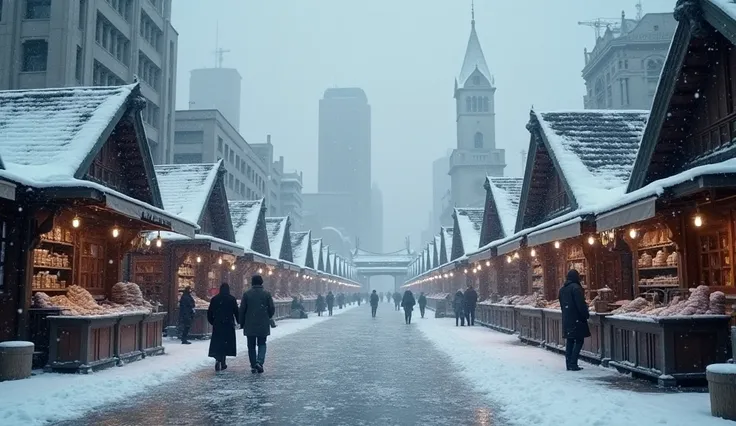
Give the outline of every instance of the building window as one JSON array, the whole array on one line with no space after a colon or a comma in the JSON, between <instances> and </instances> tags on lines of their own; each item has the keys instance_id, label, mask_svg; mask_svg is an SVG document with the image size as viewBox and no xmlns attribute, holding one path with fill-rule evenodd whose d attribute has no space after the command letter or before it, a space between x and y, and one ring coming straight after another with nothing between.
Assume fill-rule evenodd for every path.
<instances>
[{"instance_id":1,"label":"building window","mask_svg":"<svg viewBox=\"0 0 736 426\"><path fill-rule=\"evenodd\" d=\"M624 69L628 69L629 68L629 64L627 59L625 60L624 61Z\"/></svg>"},{"instance_id":2,"label":"building window","mask_svg":"<svg viewBox=\"0 0 736 426\"><path fill-rule=\"evenodd\" d=\"M177 145L194 144L202 144L204 140L204 135L203 131L175 131L174 143Z\"/></svg>"},{"instance_id":3,"label":"building window","mask_svg":"<svg viewBox=\"0 0 736 426\"><path fill-rule=\"evenodd\" d=\"M109 5L114 9L128 22L130 21L130 13L132 9L132 0L106 0Z\"/></svg>"},{"instance_id":4,"label":"building window","mask_svg":"<svg viewBox=\"0 0 736 426\"><path fill-rule=\"evenodd\" d=\"M78 19L79 20L78 25L79 30L84 30L86 26L86 18L87 0L79 0L79 4Z\"/></svg>"},{"instance_id":5,"label":"building window","mask_svg":"<svg viewBox=\"0 0 736 426\"><path fill-rule=\"evenodd\" d=\"M630 105L629 88L629 78L625 78L624 80L623 78L624 99L625 105Z\"/></svg>"},{"instance_id":6,"label":"building window","mask_svg":"<svg viewBox=\"0 0 736 426\"><path fill-rule=\"evenodd\" d=\"M232 164L234 161L234 150L230 150L229 157L228 156L228 161Z\"/></svg>"},{"instance_id":7,"label":"building window","mask_svg":"<svg viewBox=\"0 0 736 426\"><path fill-rule=\"evenodd\" d=\"M236 169L240 172L240 159L239 155L236 155L235 158L235 165Z\"/></svg>"},{"instance_id":8,"label":"building window","mask_svg":"<svg viewBox=\"0 0 736 426\"><path fill-rule=\"evenodd\" d=\"M612 86L609 84L607 87L607 106L610 107L612 106L612 98L613 100L612 91Z\"/></svg>"},{"instance_id":9,"label":"building window","mask_svg":"<svg viewBox=\"0 0 736 426\"><path fill-rule=\"evenodd\" d=\"M188 153L190 154L174 154L174 164L198 164L202 163L202 154Z\"/></svg>"},{"instance_id":10,"label":"building window","mask_svg":"<svg viewBox=\"0 0 736 426\"><path fill-rule=\"evenodd\" d=\"M142 11L141 13L139 33L158 53L162 54L162 48L163 32L146 13Z\"/></svg>"},{"instance_id":11,"label":"building window","mask_svg":"<svg viewBox=\"0 0 736 426\"><path fill-rule=\"evenodd\" d=\"M603 81L600 77L596 82L595 85L596 107L599 108L604 108L606 103L605 96L605 91Z\"/></svg>"},{"instance_id":12,"label":"building window","mask_svg":"<svg viewBox=\"0 0 736 426\"><path fill-rule=\"evenodd\" d=\"M83 51L81 47L77 46L76 52L75 75L77 82L81 84L83 77L83 70L84 66L83 61Z\"/></svg>"},{"instance_id":13,"label":"building window","mask_svg":"<svg viewBox=\"0 0 736 426\"><path fill-rule=\"evenodd\" d=\"M93 86L119 86L124 84L124 81L103 65L99 62L95 60L93 68Z\"/></svg>"},{"instance_id":14,"label":"building window","mask_svg":"<svg viewBox=\"0 0 736 426\"><path fill-rule=\"evenodd\" d=\"M2 0L0 0L0 22L2 22L3 9L3 5L4 1Z\"/></svg>"},{"instance_id":15,"label":"building window","mask_svg":"<svg viewBox=\"0 0 736 426\"><path fill-rule=\"evenodd\" d=\"M223 151L223 145L224 143L222 138L218 136L217 138L218 140L218 151L221 152Z\"/></svg>"},{"instance_id":16,"label":"building window","mask_svg":"<svg viewBox=\"0 0 736 426\"><path fill-rule=\"evenodd\" d=\"M47 65L48 43L44 40L28 40L23 43L23 58L22 71L27 72L42 72L46 71Z\"/></svg>"},{"instance_id":17,"label":"building window","mask_svg":"<svg viewBox=\"0 0 736 426\"><path fill-rule=\"evenodd\" d=\"M51 0L26 0L26 19L50 19L50 10Z\"/></svg>"},{"instance_id":18,"label":"building window","mask_svg":"<svg viewBox=\"0 0 736 426\"><path fill-rule=\"evenodd\" d=\"M477 97L473 96L472 99L472 112L477 112L478 107L477 102Z\"/></svg>"},{"instance_id":19,"label":"building window","mask_svg":"<svg viewBox=\"0 0 736 426\"><path fill-rule=\"evenodd\" d=\"M129 66L130 62L130 41L121 32L100 13L98 12L95 36L95 41L109 53L124 65Z\"/></svg>"},{"instance_id":20,"label":"building window","mask_svg":"<svg viewBox=\"0 0 736 426\"><path fill-rule=\"evenodd\" d=\"M159 116L160 112L159 107L150 101L147 101L146 107L143 111L143 121L149 125L154 128L159 128Z\"/></svg>"},{"instance_id":21,"label":"building window","mask_svg":"<svg viewBox=\"0 0 736 426\"><path fill-rule=\"evenodd\" d=\"M476 132L474 136L474 148L478 149L482 149L484 145L484 137L482 133L480 132Z\"/></svg>"},{"instance_id":22,"label":"building window","mask_svg":"<svg viewBox=\"0 0 736 426\"><path fill-rule=\"evenodd\" d=\"M143 53L139 51L138 72L138 77L155 91L160 92L161 73L161 69Z\"/></svg>"},{"instance_id":23,"label":"building window","mask_svg":"<svg viewBox=\"0 0 736 426\"><path fill-rule=\"evenodd\" d=\"M483 103L482 101L483 107L483 112L488 112L489 110L489 98L487 97L483 97Z\"/></svg>"},{"instance_id":24,"label":"building window","mask_svg":"<svg viewBox=\"0 0 736 426\"><path fill-rule=\"evenodd\" d=\"M471 104L471 97L467 97L466 100L466 111L469 112L470 112L472 107Z\"/></svg>"}]
</instances>

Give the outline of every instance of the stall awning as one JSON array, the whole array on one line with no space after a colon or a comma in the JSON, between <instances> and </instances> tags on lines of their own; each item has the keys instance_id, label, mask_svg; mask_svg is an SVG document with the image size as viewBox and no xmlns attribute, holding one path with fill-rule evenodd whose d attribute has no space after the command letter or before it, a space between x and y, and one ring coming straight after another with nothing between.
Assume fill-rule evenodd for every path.
<instances>
[{"instance_id":1,"label":"stall awning","mask_svg":"<svg viewBox=\"0 0 736 426\"><path fill-rule=\"evenodd\" d=\"M193 225L181 219L176 216L152 209L143 203L135 203L113 193L108 192L104 194L105 202L106 207L131 218L163 227L167 227L173 232L193 238L195 234L196 225Z\"/></svg>"},{"instance_id":2,"label":"stall awning","mask_svg":"<svg viewBox=\"0 0 736 426\"><path fill-rule=\"evenodd\" d=\"M469 257L469 261L470 263L474 263L480 261L491 258L492 257L490 248L485 250L481 251L470 256Z\"/></svg>"},{"instance_id":3,"label":"stall awning","mask_svg":"<svg viewBox=\"0 0 736 426\"><path fill-rule=\"evenodd\" d=\"M209 235L197 234L195 237L196 240L205 240L210 242L210 250L233 255L238 257L244 255L244 248L234 243L210 236Z\"/></svg>"},{"instance_id":4,"label":"stall awning","mask_svg":"<svg viewBox=\"0 0 736 426\"><path fill-rule=\"evenodd\" d=\"M502 244L497 247L497 255L503 255L519 249L521 246L522 237L520 237L507 242Z\"/></svg>"},{"instance_id":5,"label":"stall awning","mask_svg":"<svg viewBox=\"0 0 736 426\"><path fill-rule=\"evenodd\" d=\"M527 236L527 246L534 246L575 237L581 235L581 217L577 217L572 219L532 233Z\"/></svg>"},{"instance_id":6,"label":"stall awning","mask_svg":"<svg viewBox=\"0 0 736 426\"><path fill-rule=\"evenodd\" d=\"M656 212L656 201L657 197L651 197L623 206L600 215L596 219L596 227L597 231L604 231L624 226L654 217Z\"/></svg>"},{"instance_id":7,"label":"stall awning","mask_svg":"<svg viewBox=\"0 0 736 426\"><path fill-rule=\"evenodd\" d=\"M441 267L441 272L443 273L447 273L452 271L456 268L455 267L454 263L451 262Z\"/></svg>"}]
</instances>

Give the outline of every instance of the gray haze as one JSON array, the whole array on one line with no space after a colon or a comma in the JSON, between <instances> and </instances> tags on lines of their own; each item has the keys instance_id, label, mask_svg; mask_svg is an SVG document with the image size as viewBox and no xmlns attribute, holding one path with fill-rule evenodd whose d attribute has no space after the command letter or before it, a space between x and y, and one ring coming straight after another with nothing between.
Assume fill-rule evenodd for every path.
<instances>
[{"instance_id":1,"label":"gray haze","mask_svg":"<svg viewBox=\"0 0 736 426\"><path fill-rule=\"evenodd\" d=\"M415 249L431 208L431 162L456 145L453 91L454 79L460 69L470 29L470 0L291 0L269 1L241 0L175 0L172 21L179 34L177 109L187 109L189 70L215 64L216 27L219 20L219 47L231 50L225 57L224 66L237 68L243 77L242 135L250 142L264 142L270 132L277 154L286 156L286 168L304 170L305 192L316 192L317 170L318 102L327 87L357 86L365 90L372 108L372 175L384 194L384 250L403 248L405 234L411 234ZM580 74L584 63L583 48L594 46L594 29L577 25L577 21L598 18L619 18L622 10L634 18L636 0L539 0L505 1L476 0L477 30L497 87L496 97L497 147L506 149L508 176L521 176L520 151L529 144L525 127L531 105L539 109L583 109L584 84ZM643 0L644 12L672 12L676 0Z\"/></svg>"}]
</instances>

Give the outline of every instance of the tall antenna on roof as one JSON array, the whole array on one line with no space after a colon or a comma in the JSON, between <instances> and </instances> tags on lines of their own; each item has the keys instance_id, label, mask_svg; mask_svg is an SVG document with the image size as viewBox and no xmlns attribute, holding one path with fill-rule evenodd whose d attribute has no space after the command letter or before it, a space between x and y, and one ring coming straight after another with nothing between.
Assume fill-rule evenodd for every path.
<instances>
[{"instance_id":1,"label":"tall antenna on roof","mask_svg":"<svg viewBox=\"0 0 736 426\"><path fill-rule=\"evenodd\" d=\"M474 4L474 0L471 0L471 24L473 28L475 25L475 21Z\"/></svg>"},{"instance_id":2,"label":"tall antenna on roof","mask_svg":"<svg viewBox=\"0 0 736 426\"><path fill-rule=\"evenodd\" d=\"M635 7L636 7L637 11L637 21L639 21L642 19L643 15L643 9L642 0L639 0Z\"/></svg>"},{"instance_id":3,"label":"tall antenna on roof","mask_svg":"<svg viewBox=\"0 0 736 426\"><path fill-rule=\"evenodd\" d=\"M223 49L219 48L219 19L216 24L216 33L215 66L217 68L222 68L222 64L224 60L224 54L231 51L228 49Z\"/></svg>"}]
</instances>

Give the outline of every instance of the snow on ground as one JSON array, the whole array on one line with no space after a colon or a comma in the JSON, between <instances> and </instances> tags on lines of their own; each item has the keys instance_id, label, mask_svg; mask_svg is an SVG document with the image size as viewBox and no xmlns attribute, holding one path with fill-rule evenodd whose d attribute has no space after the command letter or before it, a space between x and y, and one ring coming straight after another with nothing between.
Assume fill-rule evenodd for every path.
<instances>
[{"instance_id":1,"label":"snow on ground","mask_svg":"<svg viewBox=\"0 0 736 426\"><path fill-rule=\"evenodd\" d=\"M470 327L455 327L453 319L436 319L430 314L431 319L415 322L420 330L439 349L449 355L460 369L464 378L477 390L484 393L499 406L500 416L510 424L527 425L603 426L640 425L689 425L710 426L723 425L734 426L733 422L711 417L708 393L657 393L653 385L650 392L624 390L609 384L605 380L614 380L618 383L635 380L623 377L613 370L583 363L584 371L567 373L564 366L564 356L539 348L521 344L517 337L496 332L480 326Z\"/></svg>"},{"instance_id":2,"label":"snow on ground","mask_svg":"<svg viewBox=\"0 0 736 426\"><path fill-rule=\"evenodd\" d=\"M87 375L41 373L25 380L0 382L0 424L5 426L22 425L26 426L43 424L50 421L57 421L75 418L92 409L124 399L129 399L151 387L173 380L202 368L211 368L214 375L214 360L207 356L209 340L193 341L193 345L181 345L176 339L164 339L165 355L152 357L132 363L121 368L112 368ZM276 328L271 331L269 342L292 334L326 320L331 317L311 315L308 319L279 321ZM246 340L241 330L237 330L239 357L247 357ZM338 315L354 306L341 310L335 310L333 314ZM242 372L228 370L225 374L242 374Z\"/></svg>"}]
</instances>

